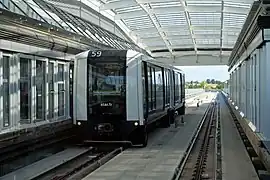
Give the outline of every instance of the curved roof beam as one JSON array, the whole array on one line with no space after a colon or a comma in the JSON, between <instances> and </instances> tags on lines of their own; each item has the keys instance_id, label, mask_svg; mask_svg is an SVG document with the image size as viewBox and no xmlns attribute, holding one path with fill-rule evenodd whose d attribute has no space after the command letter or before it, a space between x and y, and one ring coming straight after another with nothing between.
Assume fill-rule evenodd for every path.
<instances>
[{"instance_id":1,"label":"curved roof beam","mask_svg":"<svg viewBox=\"0 0 270 180\"><path fill-rule=\"evenodd\" d=\"M197 52L198 52L196 43L193 30L192 27L192 26L190 18L189 11L188 12L186 1L182 0L180 0L181 4L184 9L186 22L187 22L189 33L190 31L190 35L194 46L195 55L197 56Z\"/></svg>"},{"instance_id":2,"label":"curved roof beam","mask_svg":"<svg viewBox=\"0 0 270 180\"><path fill-rule=\"evenodd\" d=\"M160 36L164 42L169 51L170 51L171 55L173 55L171 45L167 39L166 40L166 36L165 32L162 31L161 26L158 21L154 13L152 7L151 9L151 5L147 3L148 4L140 4L138 1L140 0L136 0L136 1L140 6L148 15L155 27L160 35Z\"/></svg>"},{"instance_id":3,"label":"curved roof beam","mask_svg":"<svg viewBox=\"0 0 270 180\"><path fill-rule=\"evenodd\" d=\"M223 27L224 15L223 11L224 13L224 0L221 0L221 22L220 37L220 57L222 56L222 52L223 42ZM222 58L220 58L220 63L221 61L222 63Z\"/></svg>"}]
</instances>

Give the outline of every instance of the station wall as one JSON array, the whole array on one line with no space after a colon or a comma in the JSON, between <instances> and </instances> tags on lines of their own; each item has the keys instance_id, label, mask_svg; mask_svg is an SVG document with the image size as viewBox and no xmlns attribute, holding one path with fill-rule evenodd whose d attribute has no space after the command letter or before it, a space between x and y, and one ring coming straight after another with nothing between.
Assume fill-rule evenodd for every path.
<instances>
[{"instance_id":1,"label":"station wall","mask_svg":"<svg viewBox=\"0 0 270 180\"><path fill-rule=\"evenodd\" d=\"M259 134L263 139L268 140L270 139L270 118L269 120L270 113L269 109L270 103L270 64L270 42L265 42L260 46L254 49L254 51L236 68L230 73L229 88L229 96L235 106L239 111L249 122L250 128L255 132Z\"/></svg>"},{"instance_id":2,"label":"station wall","mask_svg":"<svg viewBox=\"0 0 270 180\"><path fill-rule=\"evenodd\" d=\"M47 58L31 55L6 52L0 50L0 125L0 134L13 129L20 128L21 126L34 125L55 121L64 120L70 118L69 115L69 63L67 62L51 58Z\"/></svg>"}]
</instances>

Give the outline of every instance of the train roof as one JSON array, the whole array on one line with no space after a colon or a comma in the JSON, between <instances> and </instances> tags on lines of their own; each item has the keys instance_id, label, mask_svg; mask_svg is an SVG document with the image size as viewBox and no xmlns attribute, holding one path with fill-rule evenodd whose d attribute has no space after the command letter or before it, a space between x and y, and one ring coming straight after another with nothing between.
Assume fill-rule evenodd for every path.
<instances>
[{"instance_id":1,"label":"train roof","mask_svg":"<svg viewBox=\"0 0 270 180\"><path fill-rule=\"evenodd\" d=\"M92 52L98 52L98 51L103 52L101 53L106 55L104 56L114 56L117 52L117 56L118 56L122 57L120 56L131 57L138 55L136 54L140 54L144 55L142 53L132 50L125 50L109 49L105 49L101 50L88 50L80 53L75 56L76 59L81 59L86 58L90 55L88 54Z\"/></svg>"},{"instance_id":2,"label":"train roof","mask_svg":"<svg viewBox=\"0 0 270 180\"><path fill-rule=\"evenodd\" d=\"M155 65L164 67L168 69L174 70L178 72L182 72L180 73L184 74L184 71L178 68L177 68L174 66L170 64L159 61L153 58L149 58L151 59L147 59L146 61L151 63Z\"/></svg>"},{"instance_id":3,"label":"train roof","mask_svg":"<svg viewBox=\"0 0 270 180\"><path fill-rule=\"evenodd\" d=\"M184 74L184 70L183 72L182 70L177 68L170 64L165 63L157 60L152 57L148 56L136 51L132 50L126 50L108 49L105 49L101 50L88 50L80 53L75 56L75 59L80 60L78 59L83 59L88 57L90 53L95 51L96 52L100 51L103 55L105 52L105 56L114 56L117 52L117 56L122 57L120 56L124 56L128 58L126 59L131 59L134 57L143 56L143 60L147 62L149 62L155 65L161 66L166 68L180 72Z\"/></svg>"}]
</instances>

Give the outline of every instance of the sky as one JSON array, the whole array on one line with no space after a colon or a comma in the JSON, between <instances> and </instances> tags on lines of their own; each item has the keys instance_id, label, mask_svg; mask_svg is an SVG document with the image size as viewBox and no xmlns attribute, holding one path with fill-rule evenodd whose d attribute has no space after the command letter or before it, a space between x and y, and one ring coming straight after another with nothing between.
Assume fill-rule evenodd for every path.
<instances>
[{"instance_id":1,"label":"sky","mask_svg":"<svg viewBox=\"0 0 270 180\"><path fill-rule=\"evenodd\" d=\"M225 81L229 79L228 67L226 66L178 66L176 67L182 69L185 73L186 81L202 81L208 79L213 79L221 81Z\"/></svg>"}]
</instances>

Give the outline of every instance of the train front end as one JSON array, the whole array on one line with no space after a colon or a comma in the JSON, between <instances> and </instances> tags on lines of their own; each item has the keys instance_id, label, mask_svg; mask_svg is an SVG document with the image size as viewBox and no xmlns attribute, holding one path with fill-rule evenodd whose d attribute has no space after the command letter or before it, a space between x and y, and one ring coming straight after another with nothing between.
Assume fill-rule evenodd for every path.
<instances>
[{"instance_id":1,"label":"train front end","mask_svg":"<svg viewBox=\"0 0 270 180\"><path fill-rule=\"evenodd\" d=\"M126 99L126 57L127 51L123 50L103 50L101 51L89 51L86 62L86 67L81 67L86 69L86 78L83 80L87 81L85 85L86 89L85 96L86 110L85 108L86 115L85 120L79 120L78 117L76 123L84 141L90 143L131 143L128 138L129 133L135 124L127 122ZM81 73L78 65L77 73ZM77 91L77 95L80 96L79 92ZM76 108L80 111L79 107ZM80 79L76 80L80 82Z\"/></svg>"}]
</instances>

